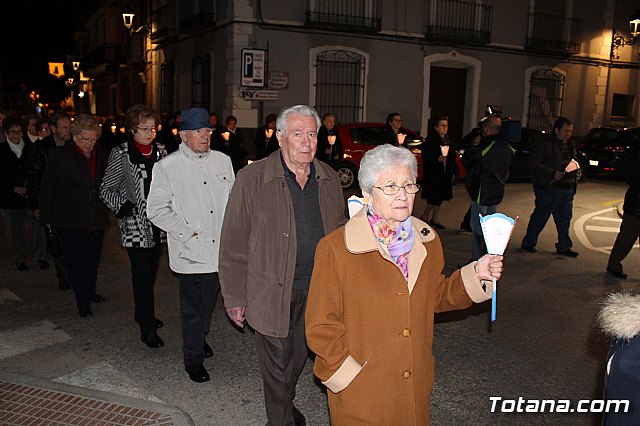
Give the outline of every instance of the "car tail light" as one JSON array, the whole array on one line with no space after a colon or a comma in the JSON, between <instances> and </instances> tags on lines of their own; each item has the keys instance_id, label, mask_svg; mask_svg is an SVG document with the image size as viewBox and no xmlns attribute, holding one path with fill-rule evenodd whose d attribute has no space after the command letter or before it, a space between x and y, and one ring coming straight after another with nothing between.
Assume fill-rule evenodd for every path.
<instances>
[{"instance_id":1,"label":"car tail light","mask_svg":"<svg viewBox=\"0 0 640 426\"><path fill-rule=\"evenodd\" d=\"M625 151L625 147L623 146L614 146L608 145L610 146L606 146L603 148L607 151L616 152L623 152Z\"/></svg>"}]
</instances>

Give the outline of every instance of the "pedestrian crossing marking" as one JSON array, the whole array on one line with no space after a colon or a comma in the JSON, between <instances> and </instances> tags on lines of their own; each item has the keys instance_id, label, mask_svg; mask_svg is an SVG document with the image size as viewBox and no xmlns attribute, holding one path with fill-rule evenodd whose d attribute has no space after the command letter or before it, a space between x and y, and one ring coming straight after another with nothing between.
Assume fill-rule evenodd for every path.
<instances>
[{"instance_id":1,"label":"pedestrian crossing marking","mask_svg":"<svg viewBox=\"0 0 640 426\"><path fill-rule=\"evenodd\" d=\"M608 227L604 226L586 225L585 228L588 231L596 231L605 232L618 233L619 231L619 227Z\"/></svg>"},{"instance_id":2,"label":"pedestrian crossing marking","mask_svg":"<svg viewBox=\"0 0 640 426\"><path fill-rule=\"evenodd\" d=\"M45 320L38 323L10 330L6 330L0 331L0 359L3 359L70 340L72 338L55 324L47 320Z\"/></svg>"},{"instance_id":3,"label":"pedestrian crossing marking","mask_svg":"<svg viewBox=\"0 0 640 426\"><path fill-rule=\"evenodd\" d=\"M4 288L0 288L0 304L2 304L6 302L21 302L22 300L21 298L14 293L8 289Z\"/></svg>"}]
</instances>

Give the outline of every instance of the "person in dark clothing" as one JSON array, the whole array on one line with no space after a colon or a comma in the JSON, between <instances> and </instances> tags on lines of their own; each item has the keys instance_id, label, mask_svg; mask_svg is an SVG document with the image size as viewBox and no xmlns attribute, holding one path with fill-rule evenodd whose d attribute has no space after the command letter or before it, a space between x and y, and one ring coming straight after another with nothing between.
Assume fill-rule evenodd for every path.
<instances>
[{"instance_id":1,"label":"person in dark clothing","mask_svg":"<svg viewBox=\"0 0 640 426\"><path fill-rule=\"evenodd\" d=\"M500 134L501 124L501 117L492 115L485 118L482 124L482 138L478 146L469 147L465 152L462 158L463 165L467 168L467 179L471 179L466 186L471 198L472 261L476 260L486 253L486 248L480 223L479 215L483 216L495 213L504 196L505 185L508 179L510 167L514 157L514 150Z\"/></svg>"},{"instance_id":2,"label":"person in dark clothing","mask_svg":"<svg viewBox=\"0 0 640 426\"><path fill-rule=\"evenodd\" d=\"M164 343L157 333L157 329L163 325L162 321L155 318L154 287L157 268L162 251L161 243L166 236L148 220L146 211L147 199L150 189L153 166L168 153L163 145L156 142L154 130L157 122L157 116L154 110L142 105L135 105L128 109L125 123L129 140L125 143L120 145L112 150L104 178L100 187L100 197L115 214L120 229L122 245L126 248L131 266L135 313L135 321L140 325L141 341L151 348L164 347Z\"/></svg>"},{"instance_id":3,"label":"person in dark clothing","mask_svg":"<svg viewBox=\"0 0 640 426\"><path fill-rule=\"evenodd\" d=\"M40 222L50 229L55 227L62 240L68 265L70 281L76 297L76 304L81 317L92 316L91 303L103 302L105 298L96 293L97 272L100 260L104 231L108 225L108 210L98 196L100 184L105 171L107 160L104 151L95 147L102 129L92 115L86 114L78 114L70 128L73 142L51 152L43 177L40 190Z\"/></svg>"},{"instance_id":4,"label":"person in dark clothing","mask_svg":"<svg viewBox=\"0 0 640 426\"><path fill-rule=\"evenodd\" d=\"M231 159L234 171L236 174L240 169L246 165L246 152L244 148L244 141L241 134L236 131L237 121L236 117L231 115L226 120L226 127L217 133L213 133L211 137L211 149L222 152L228 155Z\"/></svg>"},{"instance_id":5,"label":"person in dark clothing","mask_svg":"<svg viewBox=\"0 0 640 426\"><path fill-rule=\"evenodd\" d=\"M397 146L404 146L404 139L406 135L400 132L403 122L403 120L399 113L394 112L389 114L386 119L386 126L382 133L383 143L390 144Z\"/></svg>"},{"instance_id":6,"label":"person in dark clothing","mask_svg":"<svg viewBox=\"0 0 640 426\"><path fill-rule=\"evenodd\" d=\"M273 113L268 115L265 120L265 125L257 130L254 140L254 144L256 147L256 154L255 159L259 160L268 156L279 148L276 133L276 126L277 114Z\"/></svg>"},{"instance_id":7,"label":"person in dark clothing","mask_svg":"<svg viewBox=\"0 0 640 426\"><path fill-rule=\"evenodd\" d=\"M18 271L26 271L28 268L25 257L24 230L25 221L28 222L37 260L41 269L47 269L49 265L46 259L46 246L44 230L27 211L26 197L28 189L26 183L32 155L33 146L25 131L25 122L19 117L9 117L3 121L3 127L2 132L6 134L7 141L0 145L0 211L4 221L10 252L14 257Z\"/></svg>"},{"instance_id":8,"label":"person in dark clothing","mask_svg":"<svg viewBox=\"0 0 640 426\"><path fill-rule=\"evenodd\" d=\"M572 161L577 165L577 155L575 145L570 139L573 131L573 125L570 120L564 117L559 117L553 125L553 135L539 143L533 144L529 164L535 196L535 208L531 215L525 236L522 241L521 248L531 253L535 253L539 235L544 228L550 216L553 215L558 235L558 241L556 245L556 253L573 258L577 257L579 253L572 250L572 242L569 234L573 205L573 201L576 190L579 170L567 172L567 168Z\"/></svg>"},{"instance_id":9,"label":"person in dark clothing","mask_svg":"<svg viewBox=\"0 0 640 426\"><path fill-rule=\"evenodd\" d=\"M181 142L178 129L180 120L180 111L176 111L162 124L162 130L158 134L158 142L162 144L166 149L168 153L175 152Z\"/></svg>"},{"instance_id":10,"label":"person in dark clothing","mask_svg":"<svg viewBox=\"0 0 640 426\"><path fill-rule=\"evenodd\" d=\"M63 112L55 112L49 117L47 126L50 130L49 135L38 141L33 146L33 153L27 183L27 203L35 220L40 222L40 209L39 205L40 201L41 184L43 177L44 171L47 165L51 152L65 145L70 138L70 128L71 122L69 116ZM67 264L64 255L60 256L56 255L52 256L55 266L59 289L65 291L71 287L67 269Z\"/></svg>"},{"instance_id":11,"label":"person in dark clothing","mask_svg":"<svg viewBox=\"0 0 640 426\"><path fill-rule=\"evenodd\" d=\"M622 261L629 253L640 236L640 146L636 146L629 154L629 169L627 173L627 182L629 186L624 197L622 224L611 252L606 270L610 274L617 278L626 279L628 275L623 272Z\"/></svg>"},{"instance_id":12,"label":"person in dark clothing","mask_svg":"<svg viewBox=\"0 0 640 426\"><path fill-rule=\"evenodd\" d=\"M316 158L332 166L336 165L342 158L343 149L342 148L342 144L336 124L336 115L332 113L323 114L322 121L322 125L318 132L317 138L318 142L316 154Z\"/></svg>"},{"instance_id":13,"label":"person in dark clothing","mask_svg":"<svg viewBox=\"0 0 640 426\"><path fill-rule=\"evenodd\" d=\"M455 160L456 152L451 148L448 133L448 116L438 116L433 122L433 130L424 141L421 152L422 158L423 176L421 197L426 200L427 204L425 210L420 218L436 229L446 228L437 221L442 201L453 199L452 184L453 176L455 176L456 164Z\"/></svg>"}]
</instances>

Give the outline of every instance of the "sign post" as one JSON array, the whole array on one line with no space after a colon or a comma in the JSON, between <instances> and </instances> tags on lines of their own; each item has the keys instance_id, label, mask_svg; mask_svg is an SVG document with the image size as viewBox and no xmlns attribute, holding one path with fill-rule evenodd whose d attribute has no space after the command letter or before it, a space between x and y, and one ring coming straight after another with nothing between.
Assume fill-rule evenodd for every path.
<instances>
[{"instance_id":1,"label":"sign post","mask_svg":"<svg viewBox=\"0 0 640 426\"><path fill-rule=\"evenodd\" d=\"M260 49L242 49L242 63L241 86L246 87L265 87L266 74L265 69L267 51Z\"/></svg>"}]
</instances>

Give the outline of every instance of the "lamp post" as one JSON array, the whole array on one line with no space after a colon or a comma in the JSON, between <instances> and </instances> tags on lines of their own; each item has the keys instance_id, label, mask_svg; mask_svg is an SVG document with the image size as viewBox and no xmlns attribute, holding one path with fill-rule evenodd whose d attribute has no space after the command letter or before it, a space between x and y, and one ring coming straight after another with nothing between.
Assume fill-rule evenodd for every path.
<instances>
[{"instance_id":1,"label":"lamp post","mask_svg":"<svg viewBox=\"0 0 640 426\"><path fill-rule=\"evenodd\" d=\"M629 18L629 31L631 38L627 39L622 35L618 33L614 30L610 55L611 59L619 59L619 49L626 45L633 45L637 40L640 33L640 8Z\"/></svg>"},{"instance_id":2,"label":"lamp post","mask_svg":"<svg viewBox=\"0 0 640 426\"><path fill-rule=\"evenodd\" d=\"M131 41L129 45L131 50L128 56L127 63L135 70L137 64L143 64L145 68L141 71L138 67L137 72L143 87L143 102L147 103L147 90L149 73L148 66L153 64L147 58L148 53L152 51L151 46L151 35L152 31L150 26L145 24L136 28L134 24L135 13L131 12L122 13L123 23L131 35Z\"/></svg>"}]
</instances>

